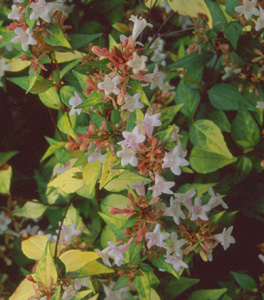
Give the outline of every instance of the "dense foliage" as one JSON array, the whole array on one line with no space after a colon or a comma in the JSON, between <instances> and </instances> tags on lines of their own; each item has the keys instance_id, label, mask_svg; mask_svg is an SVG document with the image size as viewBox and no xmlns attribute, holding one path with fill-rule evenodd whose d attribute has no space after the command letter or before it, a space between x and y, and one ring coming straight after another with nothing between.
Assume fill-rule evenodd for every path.
<instances>
[{"instance_id":1,"label":"dense foliage","mask_svg":"<svg viewBox=\"0 0 264 300\"><path fill-rule=\"evenodd\" d=\"M264 277L261 273L264 249L263 238L254 240L256 230L262 235L264 190L263 175L264 164L263 117L264 102L263 81L264 54L263 49L264 3L256 0L199 0L115 1L99 0L75 1L17 0L12 3L0 1L0 74L2 93L9 100L21 95L23 100L32 97L41 104L41 113L48 115L55 131L45 138L47 142L34 177L38 193L33 190L31 195L15 187L28 183L12 166L12 162L18 153L15 141L10 148L0 152L0 185L1 205L0 220L1 258L0 291L2 299L18 300L125 299L223 299L264 299L263 293ZM260 269L242 263L239 268L229 270L228 261L240 258L228 254L237 243L249 262L258 262ZM191 277L208 270L208 263L212 266L209 273L222 274L218 282L195 288L199 280ZM251 258L249 249L243 243L244 225L255 250L255 258ZM21 114L34 114L33 109L21 109ZM10 130L10 140L20 139ZM12 121L6 119L4 123L12 128ZM249 233L250 223L256 227ZM7 107L1 104L1 114Z\"/></svg>"}]
</instances>

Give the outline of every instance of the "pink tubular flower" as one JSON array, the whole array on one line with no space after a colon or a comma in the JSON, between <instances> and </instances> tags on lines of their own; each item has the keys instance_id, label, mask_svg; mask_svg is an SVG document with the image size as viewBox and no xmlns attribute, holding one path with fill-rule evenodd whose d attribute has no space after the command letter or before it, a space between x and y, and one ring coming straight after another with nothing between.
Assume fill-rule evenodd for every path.
<instances>
[{"instance_id":1,"label":"pink tubular flower","mask_svg":"<svg viewBox=\"0 0 264 300\"><path fill-rule=\"evenodd\" d=\"M173 194L173 192L169 189L172 188L175 184L175 182L166 182L166 180L161 176L157 173L155 173L155 185L148 189L153 191L153 196L154 198L157 197L163 193L168 194Z\"/></svg>"},{"instance_id":2,"label":"pink tubular flower","mask_svg":"<svg viewBox=\"0 0 264 300\"><path fill-rule=\"evenodd\" d=\"M148 23L147 22L145 19L139 18L136 16L132 15L129 20L133 21L134 23L132 34L132 39L135 41L137 38L147 26L152 28L153 27L152 24Z\"/></svg>"},{"instance_id":3,"label":"pink tubular flower","mask_svg":"<svg viewBox=\"0 0 264 300\"><path fill-rule=\"evenodd\" d=\"M139 121L136 123L143 125L148 136L151 137L152 137L152 135L154 127L160 126L162 124L159 118L161 115L161 113L156 113L158 114L151 115L148 113L146 113L143 121Z\"/></svg>"},{"instance_id":4,"label":"pink tubular flower","mask_svg":"<svg viewBox=\"0 0 264 300\"><path fill-rule=\"evenodd\" d=\"M161 225L159 224L157 224L153 232L148 232L145 234L145 238L148 240L149 240L147 244L148 249L149 249L153 246L157 246L163 248L167 245L166 244L164 241L164 240L169 238L170 237L170 233L163 232L159 231L161 230Z\"/></svg>"},{"instance_id":5,"label":"pink tubular flower","mask_svg":"<svg viewBox=\"0 0 264 300\"><path fill-rule=\"evenodd\" d=\"M212 208L208 205L201 205L201 199L198 197L196 197L195 199L195 203L194 207L192 204L192 200L190 198L184 201L185 206L186 206L191 214L191 221L195 221L199 218L202 220L206 221L209 220L209 219L206 213L210 211L211 209Z\"/></svg>"}]
</instances>

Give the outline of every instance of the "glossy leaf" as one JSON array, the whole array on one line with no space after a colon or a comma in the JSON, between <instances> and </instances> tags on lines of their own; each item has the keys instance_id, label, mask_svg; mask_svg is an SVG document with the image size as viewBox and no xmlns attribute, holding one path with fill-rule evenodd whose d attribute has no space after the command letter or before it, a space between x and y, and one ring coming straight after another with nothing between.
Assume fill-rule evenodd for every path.
<instances>
[{"instance_id":1,"label":"glossy leaf","mask_svg":"<svg viewBox=\"0 0 264 300\"><path fill-rule=\"evenodd\" d=\"M124 223L124 221L116 217L104 214L99 212L99 214L103 219L109 226L116 236L116 237L121 238L125 238L125 234L124 234L122 229L121 229Z\"/></svg>"},{"instance_id":2,"label":"glossy leaf","mask_svg":"<svg viewBox=\"0 0 264 300\"><path fill-rule=\"evenodd\" d=\"M165 290L172 298L176 297L182 293L189 288L198 283L199 283L200 279L190 278L184 277L179 278L181 279L175 279L177 278L172 279L168 284L168 286Z\"/></svg>"},{"instance_id":3,"label":"glossy leaf","mask_svg":"<svg viewBox=\"0 0 264 300\"><path fill-rule=\"evenodd\" d=\"M132 202L126 196L118 194L109 194L108 196L104 198L101 204L101 209L103 213L109 216L113 216L110 212L110 211L112 208L116 208L123 209L127 207ZM126 219L126 215L122 214L119 214L115 215L115 218L119 219L124 220Z\"/></svg>"},{"instance_id":4,"label":"glossy leaf","mask_svg":"<svg viewBox=\"0 0 264 300\"><path fill-rule=\"evenodd\" d=\"M56 291L53 295L51 299L49 300L60 300L61 299L60 295L61 293L61 286L59 286Z\"/></svg>"},{"instance_id":5,"label":"glossy leaf","mask_svg":"<svg viewBox=\"0 0 264 300\"><path fill-rule=\"evenodd\" d=\"M237 47L238 42L240 35L240 33L243 27L240 22L232 22L227 25L224 30L225 35L231 44L234 49L238 48Z\"/></svg>"},{"instance_id":6,"label":"glossy leaf","mask_svg":"<svg viewBox=\"0 0 264 300\"><path fill-rule=\"evenodd\" d=\"M55 88L53 87L44 92L40 93L39 92L39 97L43 104L48 107L56 109L60 109L61 105L60 99L58 94Z\"/></svg>"},{"instance_id":7,"label":"glossy leaf","mask_svg":"<svg viewBox=\"0 0 264 300\"><path fill-rule=\"evenodd\" d=\"M2 164L6 164L11 158L19 153L19 151L10 151L6 152L0 152L0 165Z\"/></svg>"},{"instance_id":8,"label":"glossy leaf","mask_svg":"<svg viewBox=\"0 0 264 300\"><path fill-rule=\"evenodd\" d=\"M29 218L36 219L42 216L47 208L49 207L38 202L26 202L23 207L19 209L12 212L12 215L24 217Z\"/></svg>"},{"instance_id":9,"label":"glossy leaf","mask_svg":"<svg viewBox=\"0 0 264 300\"><path fill-rule=\"evenodd\" d=\"M87 75L83 74L73 70L73 73L74 75L77 79L82 89L82 90L86 90L87 88L87 83L86 81L88 77Z\"/></svg>"},{"instance_id":10,"label":"glossy leaf","mask_svg":"<svg viewBox=\"0 0 264 300\"><path fill-rule=\"evenodd\" d=\"M139 295L139 300L150 300L151 286L150 282L150 278L148 272L142 272L142 271L140 272L144 275L138 276L136 277L133 282L136 289Z\"/></svg>"},{"instance_id":11,"label":"glossy leaf","mask_svg":"<svg viewBox=\"0 0 264 300\"><path fill-rule=\"evenodd\" d=\"M15 291L9 299L10 300L28 300L30 297L35 296L36 296L36 293L34 288L32 282L31 282L26 279L24 279L19 285Z\"/></svg>"},{"instance_id":12,"label":"glossy leaf","mask_svg":"<svg viewBox=\"0 0 264 300\"><path fill-rule=\"evenodd\" d=\"M185 104L177 104L179 105L175 105L167 107L161 109L161 114L160 118L159 118L163 125L159 126L158 130L161 131L167 128L173 121L176 115L184 105Z\"/></svg>"},{"instance_id":13,"label":"glossy leaf","mask_svg":"<svg viewBox=\"0 0 264 300\"><path fill-rule=\"evenodd\" d=\"M93 162L87 163L83 170L83 179L90 192L92 192L94 189L99 175L101 171L102 164L99 160Z\"/></svg>"},{"instance_id":14,"label":"glossy leaf","mask_svg":"<svg viewBox=\"0 0 264 300\"><path fill-rule=\"evenodd\" d=\"M71 204L67 212L66 216L64 220L64 225L68 227L74 224L76 229L81 229L83 233L89 234L90 232L84 223L82 218L76 208Z\"/></svg>"},{"instance_id":15,"label":"glossy leaf","mask_svg":"<svg viewBox=\"0 0 264 300\"><path fill-rule=\"evenodd\" d=\"M76 134L74 130L74 127L76 119L76 114L70 117L68 114L69 113L64 113L61 117L58 122L58 128L64 133L71 136L74 139L76 139Z\"/></svg>"},{"instance_id":16,"label":"glossy leaf","mask_svg":"<svg viewBox=\"0 0 264 300\"><path fill-rule=\"evenodd\" d=\"M41 162L43 161L58 150L60 149L64 149L66 144L66 142L58 142L55 144L50 146L47 150L43 156L40 161Z\"/></svg>"},{"instance_id":17,"label":"glossy leaf","mask_svg":"<svg viewBox=\"0 0 264 300\"><path fill-rule=\"evenodd\" d=\"M6 164L2 164L1 166L0 164L0 193L7 194L11 193L10 192L10 188L12 175L12 168L10 165Z\"/></svg>"},{"instance_id":18,"label":"glossy leaf","mask_svg":"<svg viewBox=\"0 0 264 300\"><path fill-rule=\"evenodd\" d=\"M100 263L96 261L92 261L87 264L79 270L78 269L79 277L80 278L87 277L89 276L101 274L112 273L114 272L114 270L108 267L107 267Z\"/></svg>"},{"instance_id":19,"label":"glossy leaf","mask_svg":"<svg viewBox=\"0 0 264 300\"><path fill-rule=\"evenodd\" d=\"M251 161L248 157L244 156L240 158L236 168L236 172L234 181L236 184L243 180L251 171L253 166Z\"/></svg>"},{"instance_id":20,"label":"glossy leaf","mask_svg":"<svg viewBox=\"0 0 264 300\"><path fill-rule=\"evenodd\" d=\"M44 37L44 41L48 44L54 46L62 46L67 48L71 48L71 46L66 38L64 33L61 28L53 24L50 24L47 28L47 33Z\"/></svg>"},{"instance_id":21,"label":"glossy leaf","mask_svg":"<svg viewBox=\"0 0 264 300\"><path fill-rule=\"evenodd\" d=\"M222 288L224 289L219 289L203 290L199 290L192 293L188 300L217 300L228 291L227 290L226 288Z\"/></svg>"},{"instance_id":22,"label":"glossy leaf","mask_svg":"<svg viewBox=\"0 0 264 300\"><path fill-rule=\"evenodd\" d=\"M22 250L23 252L28 258L36 260L39 260L42 256L44 252L46 245L48 241L48 237L44 235L35 235L23 241L22 242Z\"/></svg>"},{"instance_id":23,"label":"glossy leaf","mask_svg":"<svg viewBox=\"0 0 264 300\"><path fill-rule=\"evenodd\" d=\"M165 262L165 258L166 259L163 255L159 254L157 259L156 256L154 256L151 258L151 262L158 268L164 270L168 272L174 276L179 279L180 278L179 273L176 272L172 265Z\"/></svg>"},{"instance_id":24,"label":"glossy leaf","mask_svg":"<svg viewBox=\"0 0 264 300\"><path fill-rule=\"evenodd\" d=\"M246 274L243 274L235 272L231 272L231 273L237 282L244 290L248 291L252 291L256 289L257 289L258 286L256 282L253 278Z\"/></svg>"}]
</instances>

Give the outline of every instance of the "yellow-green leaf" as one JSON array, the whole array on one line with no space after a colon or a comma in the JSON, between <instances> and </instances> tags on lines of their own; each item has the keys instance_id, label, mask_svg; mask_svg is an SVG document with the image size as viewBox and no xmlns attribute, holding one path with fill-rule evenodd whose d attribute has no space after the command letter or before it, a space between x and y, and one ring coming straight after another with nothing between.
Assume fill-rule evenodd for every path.
<instances>
[{"instance_id":1,"label":"yellow-green leaf","mask_svg":"<svg viewBox=\"0 0 264 300\"><path fill-rule=\"evenodd\" d=\"M20 57L15 57L7 61L7 63L10 67L9 73L10 72L18 72L28 67L31 63L30 61L22 61Z\"/></svg>"},{"instance_id":2,"label":"yellow-green leaf","mask_svg":"<svg viewBox=\"0 0 264 300\"><path fill-rule=\"evenodd\" d=\"M92 293L92 290L83 290L85 291L78 292L74 299L77 300L81 300L86 296L91 293ZM88 298L91 299L97 299L98 295L98 293L96 297L97 298L91 297L93 298Z\"/></svg>"},{"instance_id":3,"label":"yellow-green leaf","mask_svg":"<svg viewBox=\"0 0 264 300\"><path fill-rule=\"evenodd\" d=\"M60 109L61 105L60 98L57 91L54 87L52 87L45 91L46 92L39 93L39 97L43 104L48 107L56 109Z\"/></svg>"},{"instance_id":4,"label":"yellow-green leaf","mask_svg":"<svg viewBox=\"0 0 264 300\"><path fill-rule=\"evenodd\" d=\"M212 17L210 12L204 0L169 0L168 2L171 7L174 11L179 13L181 15L192 17L201 17L205 16L208 22L209 27L212 28L213 24Z\"/></svg>"},{"instance_id":5,"label":"yellow-green leaf","mask_svg":"<svg viewBox=\"0 0 264 300\"><path fill-rule=\"evenodd\" d=\"M44 161L44 160L58 150L65 147L66 143L67 142L59 142L55 144L50 146L45 153L41 159L40 162Z\"/></svg>"},{"instance_id":6,"label":"yellow-green leaf","mask_svg":"<svg viewBox=\"0 0 264 300\"><path fill-rule=\"evenodd\" d=\"M0 192L5 194L9 194L10 192L10 188L12 173L12 168L11 166L7 164L2 164L4 165L0 165Z\"/></svg>"},{"instance_id":7,"label":"yellow-green leaf","mask_svg":"<svg viewBox=\"0 0 264 300\"><path fill-rule=\"evenodd\" d=\"M53 187L58 188L65 192L66 193L73 193L75 192L82 187L85 183L85 181L84 180L79 178L78 176L81 172L79 168L75 167L68 170L61 174L56 178L48 184L48 187Z\"/></svg>"},{"instance_id":8,"label":"yellow-green leaf","mask_svg":"<svg viewBox=\"0 0 264 300\"><path fill-rule=\"evenodd\" d=\"M76 208L72 205L71 205L67 212L67 213L66 217L64 221L64 225L68 227L72 225L73 224L75 224L77 229L80 228L82 228L82 232L89 234L90 232L86 226L85 225L82 218Z\"/></svg>"},{"instance_id":9,"label":"yellow-green leaf","mask_svg":"<svg viewBox=\"0 0 264 300\"><path fill-rule=\"evenodd\" d=\"M100 186L99 188L101 189L114 178L119 176L124 170L125 169L113 169L115 166L116 165L118 164L119 160L117 157L113 156L112 155L109 151L106 155L103 166L102 172L102 176L100 182Z\"/></svg>"},{"instance_id":10,"label":"yellow-green leaf","mask_svg":"<svg viewBox=\"0 0 264 300\"><path fill-rule=\"evenodd\" d=\"M62 63L71 61L77 59L81 59L83 57L81 52L77 51L73 51L75 52L55 52L55 57L57 61L57 63Z\"/></svg>"},{"instance_id":11,"label":"yellow-green leaf","mask_svg":"<svg viewBox=\"0 0 264 300\"><path fill-rule=\"evenodd\" d=\"M71 136L74 139L76 139L76 135L74 129L73 129L75 125L76 119L76 114L70 117L68 114L69 113L64 113L62 117L59 119L58 124L58 128L64 133Z\"/></svg>"},{"instance_id":12,"label":"yellow-green leaf","mask_svg":"<svg viewBox=\"0 0 264 300\"><path fill-rule=\"evenodd\" d=\"M51 299L49 300L60 300L61 299L60 295L61 293L61 286L59 286L56 291L53 295Z\"/></svg>"},{"instance_id":13,"label":"yellow-green leaf","mask_svg":"<svg viewBox=\"0 0 264 300\"><path fill-rule=\"evenodd\" d=\"M101 170L101 162L97 160L98 161L90 162L89 164L89 161L83 170L83 178L91 194L95 186L99 175Z\"/></svg>"},{"instance_id":14,"label":"yellow-green leaf","mask_svg":"<svg viewBox=\"0 0 264 300\"><path fill-rule=\"evenodd\" d=\"M61 261L65 264L66 268L66 272L70 272L75 271L82 268L83 267L88 263L96 260L99 256L96 252L88 251L74 250L70 250L65 252L59 257Z\"/></svg>"},{"instance_id":15,"label":"yellow-green leaf","mask_svg":"<svg viewBox=\"0 0 264 300\"><path fill-rule=\"evenodd\" d=\"M32 282L31 282L26 279L24 279L19 285L15 291L9 299L10 300L28 300L30 297L35 296L36 296L36 293L34 288Z\"/></svg>"},{"instance_id":16,"label":"yellow-green leaf","mask_svg":"<svg viewBox=\"0 0 264 300\"><path fill-rule=\"evenodd\" d=\"M47 206L40 203L32 202L26 202L24 206L21 208L17 210L12 212L12 215L20 216L35 219L41 217L47 208Z\"/></svg>"},{"instance_id":17,"label":"yellow-green leaf","mask_svg":"<svg viewBox=\"0 0 264 300\"><path fill-rule=\"evenodd\" d=\"M35 235L23 241L22 242L22 250L23 252L28 258L36 260L39 260L42 256L44 252L48 239L48 237L44 235Z\"/></svg>"},{"instance_id":18,"label":"yellow-green leaf","mask_svg":"<svg viewBox=\"0 0 264 300\"><path fill-rule=\"evenodd\" d=\"M80 278L87 277L89 276L108 273L112 273L115 271L112 269L107 267L100 263L96 261L92 261L84 266L84 267L79 270L78 269L79 277Z\"/></svg>"},{"instance_id":19,"label":"yellow-green leaf","mask_svg":"<svg viewBox=\"0 0 264 300\"><path fill-rule=\"evenodd\" d=\"M50 248L50 242L47 242L45 250L37 266L35 275L36 277L36 281L40 281L41 282L47 287L51 284L55 284L57 281L57 272L53 259Z\"/></svg>"}]
</instances>

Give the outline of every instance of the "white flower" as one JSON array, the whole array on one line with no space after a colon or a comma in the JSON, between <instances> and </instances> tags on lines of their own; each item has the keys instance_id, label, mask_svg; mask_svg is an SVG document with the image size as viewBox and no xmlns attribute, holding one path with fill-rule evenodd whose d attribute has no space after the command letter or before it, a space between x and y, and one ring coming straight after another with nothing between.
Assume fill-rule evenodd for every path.
<instances>
[{"instance_id":1,"label":"white flower","mask_svg":"<svg viewBox=\"0 0 264 300\"><path fill-rule=\"evenodd\" d=\"M72 107L69 113L70 117L71 116L75 114L76 111L79 116L82 110L82 108L80 108L76 109L75 107L81 104L83 101L80 97L78 93L76 92L74 92L75 96L70 98L69 101L69 103Z\"/></svg>"},{"instance_id":2,"label":"white flower","mask_svg":"<svg viewBox=\"0 0 264 300\"><path fill-rule=\"evenodd\" d=\"M166 262L173 265L173 267L176 272L179 272L183 266L183 268L188 268L188 266L184 261L183 263L182 256L182 255L180 256L176 254L174 254L172 255L167 257L165 261Z\"/></svg>"},{"instance_id":3,"label":"white flower","mask_svg":"<svg viewBox=\"0 0 264 300\"><path fill-rule=\"evenodd\" d=\"M259 4L260 14L260 15L258 19L257 23L255 27L256 31L258 31L263 28L264 28L264 11L260 5Z\"/></svg>"},{"instance_id":4,"label":"white flower","mask_svg":"<svg viewBox=\"0 0 264 300\"><path fill-rule=\"evenodd\" d=\"M120 92L120 90L117 86L119 83L119 77L117 76L116 75L113 79L109 76L105 76L105 78L103 82L98 83L98 88L102 90L104 90L105 94L108 95L112 93L116 94L117 96Z\"/></svg>"},{"instance_id":5,"label":"white flower","mask_svg":"<svg viewBox=\"0 0 264 300\"><path fill-rule=\"evenodd\" d=\"M74 289L72 285L67 286L65 285L63 286L64 292L62 296L62 300L70 300L75 299L77 295L77 291Z\"/></svg>"},{"instance_id":6,"label":"white flower","mask_svg":"<svg viewBox=\"0 0 264 300\"><path fill-rule=\"evenodd\" d=\"M178 225L180 224L180 218L183 219L185 219L185 215L182 210L181 207L181 202L178 200L173 200L173 197L171 197L170 202L170 207L166 208L166 209L163 215L166 216L172 216L175 223Z\"/></svg>"},{"instance_id":7,"label":"white flower","mask_svg":"<svg viewBox=\"0 0 264 300\"><path fill-rule=\"evenodd\" d=\"M143 56L138 56L138 55L135 51L133 54L133 59L128 62L127 64L132 68L133 68L133 72L134 74L138 74L139 71L142 71L146 69L146 62L148 58L147 57L142 55Z\"/></svg>"},{"instance_id":8,"label":"white flower","mask_svg":"<svg viewBox=\"0 0 264 300\"><path fill-rule=\"evenodd\" d=\"M124 136L125 140L117 143L123 146L132 147L136 149L140 149L139 148L138 144L144 142L145 140L145 136L141 134L141 128L138 124L133 130L132 132L126 131L125 131L121 134Z\"/></svg>"},{"instance_id":9,"label":"white flower","mask_svg":"<svg viewBox=\"0 0 264 300\"><path fill-rule=\"evenodd\" d=\"M22 13L18 12L21 10L21 6L18 6L14 4L12 6L12 12L8 14L8 18L14 20L19 20L21 17Z\"/></svg>"},{"instance_id":10,"label":"white flower","mask_svg":"<svg viewBox=\"0 0 264 300\"><path fill-rule=\"evenodd\" d=\"M243 3L243 5L235 7L235 11L241 14L244 14L246 19L249 20L251 19L252 15L260 16L259 15L260 13L256 6L258 1L259 0L244 0Z\"/></svg>"},{"instance_id":11,"label":"white flower","mask_svg":"<svg viewBox=\"0 0 264 300\"><path fill-rule=\"evenodd\" d=\"M164 81L165 77L166 77L164 73L160 72L158 68L158 66L156 63L153 73L147 74L144 76L144 80L150 83L151 83L150 88L151 89L155 89L153 88L159 87L161 89L165 88L164 87Z\"/></svg>"},{"instance_id":12,"label":"white flower","mask_svg":"<svg viewBox=\"0 0 264 300\"><path fill-rule=\"evenodd\" d=\"M210 211L211 209L212 208L208 205L201 205L201 199L198 197L196 197L195 199L195 203L194 207L192 204L192 200L190 199L185 200L184 204L188 209L191 214L191 221L195 221L199 218L204 221L209 220L209 219L206 213Z\"/></svg>"},{"instance_id":13,"label":"white flower","mask_svg":"<svg viewBox=\"0 0 264 300\"><path fill-rule=\"evenodd\" d=\"M106 154L102 154L101 151L101 147L97 147L90 155L88 158L88 162L93 162L98 160L99 161L103 164Z\"/></svg>"},{"instance_id":14,"label":"white flower","mask_svg":"<svg viewBox=\"0 0 264 300\"><path fill-rule=\"evenodd\" d=\"M139 101L141 97L141 93L137 93L132 96L128 95L124 95L125 103L121 108L121 110L125 110L126 109L130 112L134 112L135 109L140 109L144 107L144 105L143 103Z\"/></svg>"},{"instance_id":15,"label":"white flower","mask_svg":"<svg viewBox=\"0 0 264 300\"><path fill-rule=\"evenodd\" d=\"M109 286L107 286L104 284L103 283L103 288L106 295L106 299L105 297L104 300L127 300L131 299L128 297L128 291L130 290L129 286L126 286L114 291L112 291L112 289L115 284L114 282L111 282Z\"/></svg>"},{"instance_id":16,"label":"white flower","mask_svg":"<svg viewBox=\"0 0 264 300\"><path fill-rule=\"evenodd\" d=\"M228 229L224 228L223 232L219 234L214 235L215 238L220 242L224 249L225 250L227 250L231 244L235 243L235 239L231 235L233 228L233 226L230 226Z\"/></svg>"},{"instance_id":17,"label":"white flower","mask_svg":"<svg viewBox=\"0 0 264 300\"><path fill-rule=\"evenodd\" d=\"M167 256L172 254L173 253L174 253L179 256L181 256L183 254L183 250L181 249L183 245L185 245L186 242L185 239L183 239L179 240L176 232L172 232L171 235L170 239L172 243L173 244L168 244L166 248L167 250Z\"/></svg>"},{"instance_id":18,"label":"white flower","mask_svg":"<svg viewBox=\"0 0 264 300\"><path fill-rule=\"evenodd\" d=\"M169 139L169 142L172 142L177 141L179 144L179 142L182 137L179 133L180 130L178 126L174 126L173 132L172 133Z\"/></svg>"},{"instance_id":19,"label":"white flower","mask_svg":"<svg viewBox=\"0 0 264 300\"><path fill-rule=\"evenodd\" d=\"M66 4L65 5L66 0L56 0L55 10L56 9L57 9L65 13L69 13L68 14L72 13L75 6L75 4L70 4L72 5ZM72 2L71 0L70 2Z\"/></svg>"},{"instance_id":20,"label":"white flower","mask_svg":"<svg viewBox=\"0 0 264 300\"><path fill-rule=\"evenodd\" d=\"M264 109L264 101L258 101L257 104L256 108L260 108Z\"/></svg>"},{"instance_id":21,"label":"white flower","mask_svg":"<svg viewBox=\"0 0 264 300\"><path fill-rule=\"evenodd\" d=\"M185 202L188 199L192 199L192 197L196 195L196 193L195 189L193 189L189 190L187 193L183 194L185 193L175 193L174 195L177 199L178 200L181 202Z\"/></svg>"},{"instance_id":22,"label":"white flower","mask_svg":"<svg viewBox=\"0 0 264 300\"><path fill-rule=\"evenodd\" d=\"M128 146L122 145L122 148L123 150L117 152L117 157L121 157L121 164L123 167L129 164L133 166L137 166L138 162L138 160L136 156L135 156L136 154L133 149L126 147Z\"/></svg>"},{"instance_id":23,"label":"white flower","mask_svg":"<svg viewBox=\"0 0 264 300\"><path fill-rule=\"evenodd\" d=\"M225 209L228 209L228 205L225 203L221 197L221 195L217 193L215 194L212 188L209 188L208 193L209 193L211 197L208 202L207 204L213 208L219 205L223 205L221 206Z\"/></svg>"},{"instance_id":24,"label":"white flower","mask_svg":"<svg viewBox=\"0 0 264 300\"><path fill-rule=\"evenodd\" d=\"M31 224L28 224L26 228L20 231L19 233L21 236L25 234L25 233L29 233L27 234L32 235L38 232L39 228L39 226L37 225L31 226Z\"/></svg>"},{"instance_id":25,"label":"white flower","mask_svg":"<svg viewBox=\"0 0 264 300\"><path fill-rule=\"evenodd\" d=\"M161 176L157 173L155 173L155 185L148 189L153 191L153 196L154 198L157 197L163 193L168 194L173 194L173 192L169 189L172 188L175 184L175 182L166 182L166 180Z\"/></svg>"},{"instance_id":26,"label":"white flower","mask_svg":"<svg viewBox=\"0 0 264 300\"><path fill-rule=\"evenodd\" d=\"M77 289L77 291L81 289L81 287L90 287L90 285L88 281L90 280L90 277L86 277L82 278L78 278L74 279L74 287L76 291Z\"/></svg>"},{"instance_id":27,"label":"white flower","mask_svg":"<svg viewBox=\"0 0 264 300\"><path fill-rule=\"evenodd\" d=\"M233 75L239 74L241 72L241 68L239 68L235 65L230 65L232 66L226 66L224 69L225 73L222 77L222 80L226 80L227 79Z\"/></svg>"},{"instance_id":28,"label":"white flower","mask_svg":"<svg viewBox=\"0 0 264 300\"><path fill-rule=\"evenodd\" d=\"M11 219L7 217L6 216L4 212L0 212L0 234L3 234L8 228L8 224L12 223L11 222Z\"/></svg>"},{"instance_id":29,"label":"white flower","mask_svg":"<svg viewBox=\"0 0 264 300\"><path fill-rule=\"evenodd\" d=\"M180 143L179 145L174 148L171 153L165 153L165 158L164 156L163 161L162 168L170 168L172 172L176 175L180 175L181 173L181 168L179 167L188 166L189 164L189 162L183 158L187 155L187 151L184 151Z\"/></svg>"},{"instance_id":30,"label":"white flower","mask_svg":"<svg viewBox=\"0 0 264 300\"><path fill-rule=\"evenodd\" d=\"M161 65L164 66L166 65L166 60L165 62L166 55L165 53L161 53L159 50L155 50L151 58L149 59L153 62L157 62L162 60Z\"/></svg>"},{"instance_id":31,"label":"white flower","mask_svg":"<svg viewBox=\"0 0 264 300\"><path fill-rule=\"evenodd\" d=\"M4 75L5 71L9 71L10 70L10 66L7 64L7 60L4 58L0 60L0 77L2 77Z\"/></svg>"},{"instance_id":32,"label":"white flower","mask_svg":"<svg viewBox=\"0 0 264 300\"><path fill-rule=\"evenodd\" d=\"M81 230L77 229L76 228L76 224L73 224L68 227L64 225L62 225L61 236L62 237L64 238L65 242L70 242L73 236L77 236L81 234ZM58 231L60 230L56 230L56 233L60 232Z\"/></svg>"},{"instance_id":33,"label":"white flower","mask_svg":"<svg viewBox=\"0 0 264 300\"><path fill-rule=\"evenodd\" d=\"M191 25L192 22L189 16L186 16L180 15L178 19L179 23L180 24L182 29L184 30L189 26L187 25Z\"/></svg>"},{"instance_id":34,"label":"white flower","mask_svg":"<svg viewBox=\"0 0 264 300\"><path fill-rule=\"evenodd\" d=\"M124 253L128 248L132 241L132 239L130 239L129 242L123 245L117 247L116 245L109 241L108 244L110 248L108 255L114 258L115 259L115 263L117 266L121 266L123 261L124 261L124 257L123 255Z\"/></svg>"},{"instance_id":35,"label":"white flower","mask_svg":"<svg viewBox=\"0 0 264 300\"><path fill-rule=\"evenodd\" d=\"M152 135L154 127L160 126L162 124L159 118L161 115L161 113L156 113L158 114L151 115L148 113L146 113L143 121L137 121L137 123L143 125L148 136L151 137L152 137Z\"/></svg>"},{"instance_id":36,"label":"white flower","mask_svg":"<svg viewBox=\"0 0 264 300\"><path fill-rule=\"evenodd\" d=\"M101 252L99 249L95 249L95 251L102 259L105 265L111 267L111 264L109 260L109 251L111 250L109 246L108 247L104 249Z\"/></svg>"},{"instance_id":37,"label":"white flower","mask_svg":"<svg viewBox=\"0 0 264 300\"><path fill-rule=\"evenodd\" d=\"M139 18L136 16L132 15L129 20L133 21L134 23L133 29L132 32L132 39L135 41L137 38L142 32L145 28L147 26L152 28L153 27L152 24L148 23L147 22L145 19Z\"/></svg>"},{"instance_id":38,"label":"white flower","mask_svg":"<svg viewBox=\"0 0 264 300\"><path fill-rule=\"evenodd\" d=\"M138 195L145 197L145 186L148 182L145 180L141 180L143 181L133 183L130 185L131 189L135 189Z\"/></svg>"},{"instance_id":39,"label":"white flower","mask_svg":"<svg viewBox=\"0 0 264 300\"><path fill-rule=\"evenodd\" d=\"M18 27L14 30L14 31L17 36L13 37L11 40L11 42L15 44L20 43L21 43L22 49L27 52L29 44L30 45L36 45L37 43L37 41L33 38L29 28L25 31L22 29Z\"/></svg>"},{"instance_id":40,"label":"white flower","mask_svg":"<svg viewBox=\"0 0 264 300\"><path fill-rule=\"evenodd\" d=\"M148 249L149 249L153 246L157 246L163 248L167 245L166 244L164 241L164 240L169 238L170 237L170 233L162 232L160 231L161 227L161 225L159 224L157 224L153 232L148 232L145 234L145 238L148 240L149 240L147 244Z\"/></svg>"},{"instance_id":41,"label":"white flower","mask_svg":"<svg viewBox=\"0 0 264 300\"><path fill-rule=\"evenodd\" d=\"M157 48L155 49L159 51L160 52L161 52L165 49L164 48L165 41L159 37L158 38L157 37L151 45L150 48ZM152 37L149 37L148 40L150 42L152 41Z\"/></svg>"},{"instance_id":42,"label":"white flower","mask_svg":"<svg viewBox=\"0 0 264 300\"><path fill-rule=\"evenodd\" d=\"M38 0L38 2L30 4L30 9L31 7L33 11L30 16L30 20L34 20L40 18L45 21L48 22L50 22L50 15L52 15L55 3L46 3L46 1L44 0Z\"/></svg>"}]
</instances>

